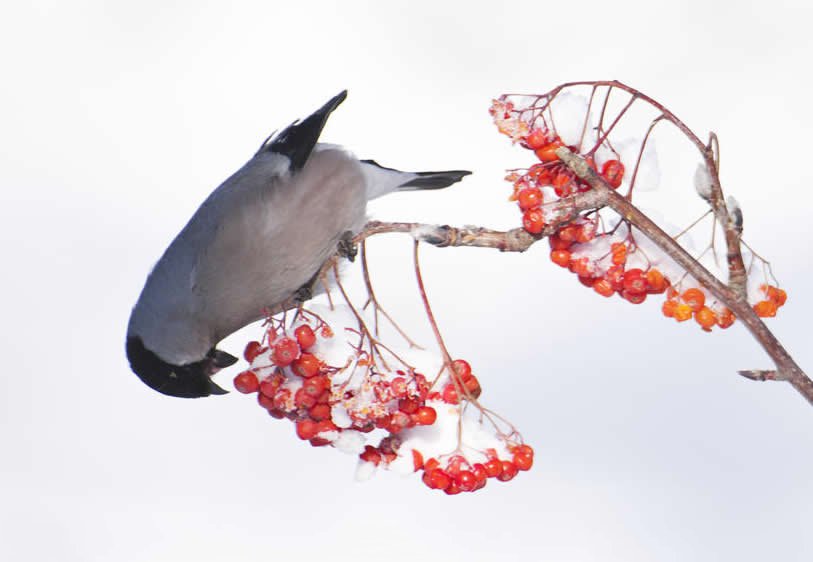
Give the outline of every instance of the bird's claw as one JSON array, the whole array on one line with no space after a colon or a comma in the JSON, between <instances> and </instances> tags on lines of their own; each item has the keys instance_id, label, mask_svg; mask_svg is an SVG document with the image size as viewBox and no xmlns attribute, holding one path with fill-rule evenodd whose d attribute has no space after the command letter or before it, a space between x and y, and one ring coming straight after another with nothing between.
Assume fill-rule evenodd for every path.
<instances>
[{"instance_id":1,"label":"bird's claw","mask_svg":"<svg viewBox=\"0 0 813 562\"><path fill-rule=\"evenodd\" d=\"M351 231L345 231L338 243L337 252L339 256L347 259L353 263L358 252L358 249L356 245L353 241L354 236Z\"/></svg>"}]
</instances>

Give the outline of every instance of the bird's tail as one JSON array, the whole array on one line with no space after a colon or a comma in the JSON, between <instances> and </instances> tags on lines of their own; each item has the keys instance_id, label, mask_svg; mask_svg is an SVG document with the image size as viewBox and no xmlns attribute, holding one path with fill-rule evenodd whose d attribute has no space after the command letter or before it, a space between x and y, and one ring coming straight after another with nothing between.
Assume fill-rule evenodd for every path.
<instances>
[{"instance_id":1,"label":"bird's tail","mask_svg":"<svg viewBox=\"0 0 813 562\"><path fill-rule=\"evenodd\" d=\"M367 180L368 194L368 199L372 199L394 191L407 191L437 189L444 188L458 182L464 177L472 173L469 171L461 170L430 172L405 172L383 166L372 160L363 160L365 176Z\"/></svg>"},{"instance_id":2,"label":"bird's tail","mask_svg":"<svg viewBox=\"0 0 813 562\"><path fill-rule=\"evenodd\" d=\"M471 174L471 171L459 170L451 171L429 172L420 172L414 173L415 178L399 186L398 189L405 191L431 189L438 189L447 187L462 180L463 177Z\"/></svg>"}]
</instances>

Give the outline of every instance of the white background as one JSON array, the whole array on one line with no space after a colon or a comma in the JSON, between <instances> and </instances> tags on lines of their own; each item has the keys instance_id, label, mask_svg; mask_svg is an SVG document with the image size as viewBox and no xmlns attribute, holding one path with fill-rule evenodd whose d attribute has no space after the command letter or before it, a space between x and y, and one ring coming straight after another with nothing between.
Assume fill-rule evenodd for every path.
<instances>
[{"instance_id":1,"label":"white background","mask_svg":"<svg viewBox=\"0 0 813 562\"><path fill-rule=\"evenodd\" d=\"M245 161L270 131L308 113L344 87L350 97L334 115L322 138L401 169L470 168L476 174L444 193L396 195L370 209L375 217L513 228L519 215L506 201L502 169L528 161L494 130L486 110L492 97L507 91L542 92L566 80L619 78L664 102L702 135L713 129L721 135L723 184L743 204L747 239L769 259L791 298L771 326L803 367L813 371L810 223L810 8L793 2L513 2L499 3L264 2L252 3L156 2L43 2L0 9L0 232L3 250L0 405L0 556L5 560L117 561L304 560L804 561L813 559L813 409L786 384L746 382L734 370L770 367L769 360L740 326L712 335L662 319L655 303L634 307L619 300L603 301L547 260L546 244L523 255L501 255L485 250L425 249L426 282L451 348L474 363L489 405L512 419L537 451L536 467L509 484L493 483L480 493L448 497L387 473L361 485L352 480L354 460L335 451L311 449L240 394L186 402L153 393L130 373L122 350L127 319L149 269L207 193ZM394 238L373 248L384 299L427 341L415 304L407 238ZM222 347L237 355L256 327L223 342ZM234 370L218 378L228 386Z\"/></svg>"}]
</instances>

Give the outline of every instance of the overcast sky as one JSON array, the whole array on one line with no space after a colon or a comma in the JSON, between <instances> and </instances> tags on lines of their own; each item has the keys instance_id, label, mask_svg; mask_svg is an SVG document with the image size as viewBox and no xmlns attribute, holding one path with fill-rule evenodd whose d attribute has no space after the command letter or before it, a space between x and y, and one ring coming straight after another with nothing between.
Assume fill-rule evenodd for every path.
<instances>
[{"instance_id":1,"label":"overcast sky","mask_svg":"<svg viewBox=\"0 0 813 562\"><path fill-rule=\"evenodd\" d=\"M813 408L784 383L752 383L735 375L736 369L772 366L741 325L713 335L660 318L658 305L603 301L547 260L546 243L521 256L466 249L425 250L425 279L450 347L474 365L488 405L512 419L537 451L536 467L513 482L454 497L430 492L416 479L384 474L362 485L353 481L354 459L332 450L310 448L240 394L188 402L155 394L130 373L123 352L127 319L150 267L207 194L250 157L268 133L308 113L344 87L350 96L333 116L322 137L389 166L413 170L469 168L476 174L443 193L395 195L370 208L376 218L511 228L518 216L506 199L503 170L528 161L493 129L487 111L491 98L505 92L542 92L565 80L620 79L661 100L699 133L714 130L721 136L723 185L743 206L748 241L770 260L790 299L771 326L800 364L813 373L810 190L810 7L794 2L533 2L288 3L258 2L22 2L0 9L0 232L3 242L0 409L0 559L20 561L401 560L704 561L813 560ZM409 239L393 237L371 248L382 300L426 341L430 335L414 310ZM257 327L227 339L221 347L237 355ZM217 379L228 386L235 369ZM686 184L686 201L697 199Z\"/></svg>"}]
</instances>

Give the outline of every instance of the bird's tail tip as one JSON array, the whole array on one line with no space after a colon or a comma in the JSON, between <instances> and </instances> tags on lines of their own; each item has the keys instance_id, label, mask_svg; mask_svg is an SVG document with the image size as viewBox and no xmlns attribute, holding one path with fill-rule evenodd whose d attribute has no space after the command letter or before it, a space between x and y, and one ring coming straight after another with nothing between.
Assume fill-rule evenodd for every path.
<instances>
[{"instance_id":1,"label":"bird's tail tip","mask_svg":"<svg viewBox=\"0 0 813 562\"><path fill-rule=\"evenodd\" d=\"M466 176L471 175L472 171L462 170L449 170L451 171L429 172L417 172L415 178L399 186L399 190L407 191L412 190L439 189L447 187L462 180Z\"/></svg>"}]
</instances>

